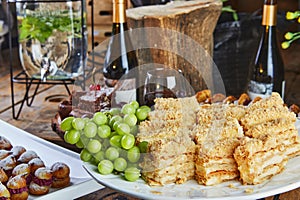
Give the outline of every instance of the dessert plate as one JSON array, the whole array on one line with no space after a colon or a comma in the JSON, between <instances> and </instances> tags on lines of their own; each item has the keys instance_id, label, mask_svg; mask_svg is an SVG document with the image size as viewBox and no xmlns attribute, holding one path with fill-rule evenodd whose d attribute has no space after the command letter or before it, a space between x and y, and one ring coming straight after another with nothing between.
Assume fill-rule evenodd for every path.
<instances>
[{"instance_id":1,"label":"dessert plate","mask_svg":"<svg viewBox=\"0 0 300 200\"><path fill-rule=\"evenodd\" d=\"M33 135L27 132L17 128L1 120L0 121L0 134L9 140L13 146L19 145L20 146L24 146L27 150L31 150L35 151L38 155L44 162L46 166L50 166L54 163L60 161L66 163L70 167L70 171L71 183L68 187L60 189L53 189L51 188L49 193L45 195L38 196L34 196L30 195L28 199L73 199L95 191L104 187L100 185L93 179L90 176L82 167L82 162L80 159L78 154L74 152L56 145Z\"/></svg>"},{"instance_id":2,"label":"dessert plate","mask_svg":"<svg viewBox=\"0 0 300 200\"><path fill-rule=\"evenodd\" d=\"M290 159L285 169L282 173L275 176L271 179L259 185L243 185L237 181L230 181L214 186L207 186L199 185L196 181L192 180L180 185L171 184L161 187L151 187L145 183L141 178L135 182L129 182L125 180L120 176L111 174L112 175L102 175L97 172L97 167L92 165L89 163L83 163L83 166L86 170L98 183L118 191L143 199L159 199L163 200L172 199L187 199L210 200L239 200L258 199L286 192L300 187L300 156L296 157L297 158ZM300 121L298 120L296 124L299 133L300 135Z\"/></svg>"}]
</instances>

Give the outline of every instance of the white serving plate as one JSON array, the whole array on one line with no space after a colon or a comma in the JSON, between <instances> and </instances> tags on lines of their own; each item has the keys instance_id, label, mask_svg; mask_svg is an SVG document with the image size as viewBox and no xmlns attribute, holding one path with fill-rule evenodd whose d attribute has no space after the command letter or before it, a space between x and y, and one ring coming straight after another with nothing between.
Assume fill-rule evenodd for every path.
<instances>
[{"instance_id":1,"label":"white serving plate","mask_svg":"<svg viewBox=\"0 0 300 200\"><path fill-rule=\"evenodd\" d=\"M129 182L116 175L102 175L98 173L96 167L88 163L84 163L83 165L86 170L96 181L105 186L128 194L137 197L144 199L154 199L158 200L179 199L217 200L247 200L251 199L251 200L263 198L286 192L300 187L300 156L289 160L285 170L268 181L262 184L256 185L243 185L237 181L230 181L214 186L207 186L199 185L196 181L192 180L180 185L172 184L161 187L151 187L148 185L141 179L135 182ZM299 133L300 135L300 121L298 120L296 124Z\"/></svg>"},{"instance_id":2,"label":"white serving plate","mask_svg":"<svg viewBox=\"0 0 300 200\"><path fill-rule=\"evenodd\" d=\"M90 176L82 167L82 162L79 157L79 154L44 140L29 133L15 127L1 120L0 121L0 134L8 139L14 146L17 145L24 146L27 150L31 150L35 151L38 155L44 162L46 166L50 166L54 163L58 161L64 162L70 167L70 171L71 183L68 187L60 189L51 189L49 193L45 195L39 196L34 196L30 195L28 199L67 199L65 200L77 198L100 189L104 187L95 181Z\"/></svg>"}]
</instances>

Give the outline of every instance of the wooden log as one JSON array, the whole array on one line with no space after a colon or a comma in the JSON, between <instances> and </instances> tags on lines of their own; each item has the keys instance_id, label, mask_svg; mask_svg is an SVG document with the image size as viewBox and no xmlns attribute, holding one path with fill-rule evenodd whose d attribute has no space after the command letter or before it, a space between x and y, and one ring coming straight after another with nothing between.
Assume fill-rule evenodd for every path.
<instances>
[{"instance_id":1,"label":"wooden log","mask_svg":"<svg viewBox=\"0 0 300 200\"><path fill-rule=\"evenodd\" d=\"M190 82L192 87L196 91L212 87L212 70L211 65L213 49L213 32L221 12L222 4L220 0L196 0L192 1L176 1L163 5L148 6L133 8L127 10L127 15L129 27L134 31L138 28L142 28L146 30L139 37L133 36L133 44L138 50L139 62L140 66L149 63L158 63L168 67L181 70L186 79ZM155 29L149 27L156 27Z\"/></svg>"}]
</instances>

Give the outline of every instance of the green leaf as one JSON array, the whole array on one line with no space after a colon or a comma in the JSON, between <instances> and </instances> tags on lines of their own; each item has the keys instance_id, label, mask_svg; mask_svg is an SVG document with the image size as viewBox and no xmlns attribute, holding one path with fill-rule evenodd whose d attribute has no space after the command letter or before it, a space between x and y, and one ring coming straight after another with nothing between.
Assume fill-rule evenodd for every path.
<instances>
[{"instance_id":1,"label":"green leaf","mask_svg":"<svg viewBox=\"0 0 300 200\"><path fill-rule=\"evenodd\" d=\"M43 43L51 36L54 30L62 32L72 33L75 37L77 36L81 36L81 17L75 17L77 16L70 17L67 9L66 11L62 11L50 13L49 12L43 13L44 12L36 13L33 15L28 15L23 18L21 23L19 26L19 39L20 41L28 39L36 39Z\"/></svg>"}]
</instances>

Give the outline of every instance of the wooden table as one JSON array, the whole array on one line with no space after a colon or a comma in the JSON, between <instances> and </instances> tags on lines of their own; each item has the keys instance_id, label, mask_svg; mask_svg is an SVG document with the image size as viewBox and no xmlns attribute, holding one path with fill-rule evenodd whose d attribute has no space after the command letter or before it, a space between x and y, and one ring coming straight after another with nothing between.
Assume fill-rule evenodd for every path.
<instances>
[{"instance_id":1,"label":"wooden table","mask_svg":"<svg viewBox=\"0 0 300 200\"><path fill-rule=\"evenodd\" d=\"M67 96L67 92L63 85L58 85L54 86L44 85L40 88L40 93L36 98L32 106L30 107L24 107L19 119L15 121L12 117L11 108L11 102L9 82L10 78L9 69L7 62L0 64L0 119L1 119L11 124L37 136L64 147L72 149L74 146L67 145L51 128L51 120L57 112L58 101L49 101L47 97L54 95L63 96L63 95ZM288 104L295 103L300 105L300 54L299 56L300 48L300 44L292 45L292 47L284 52L284 61L286 65L286 101ZM88 195L78 198L83 200L102 199L106 200L115 199L129 199L127 200L137 199L107 188L105 188ZM280 200L300 200L300 188L280 195ZM24 85L17 85L18 94L15 98L20 100L24 91ZM7 52L2 52L4 58L8 58ZM22 69L18 67L14 70L17 72ZM267 200L273 199L273 197L268 197Z\"/></svg>"}]
</instances>

